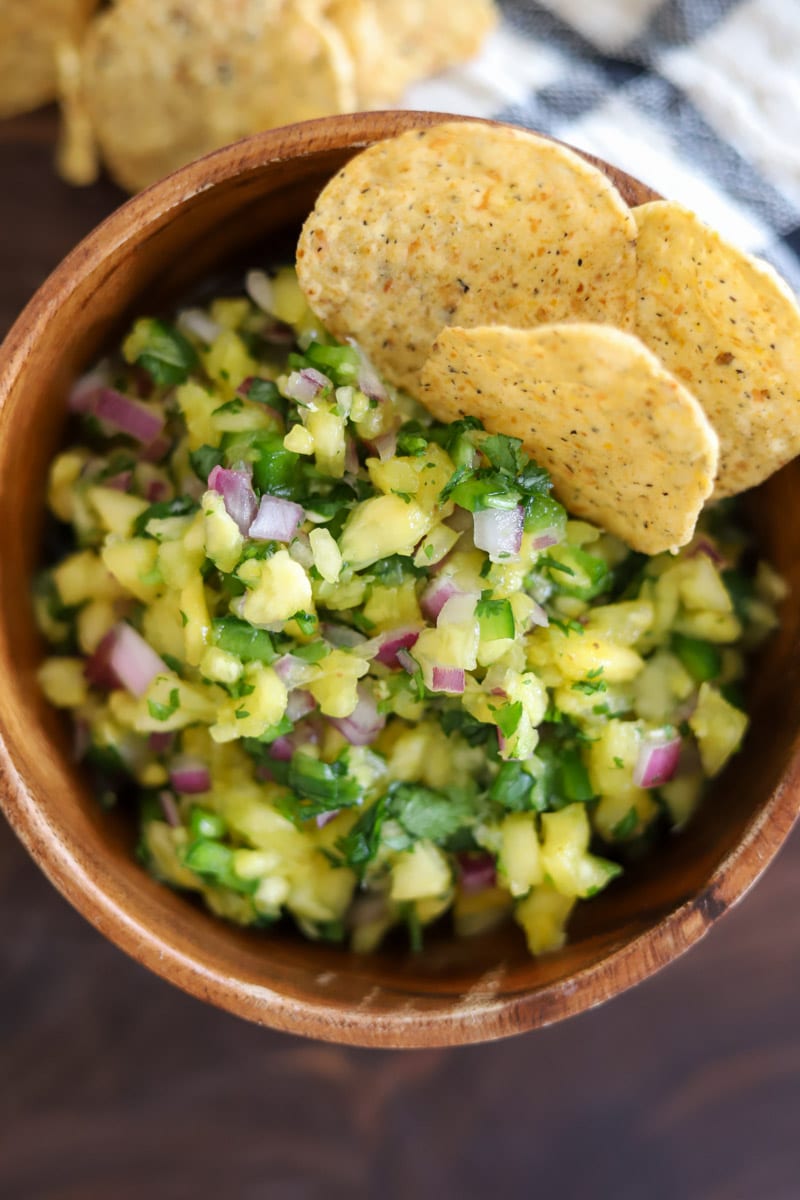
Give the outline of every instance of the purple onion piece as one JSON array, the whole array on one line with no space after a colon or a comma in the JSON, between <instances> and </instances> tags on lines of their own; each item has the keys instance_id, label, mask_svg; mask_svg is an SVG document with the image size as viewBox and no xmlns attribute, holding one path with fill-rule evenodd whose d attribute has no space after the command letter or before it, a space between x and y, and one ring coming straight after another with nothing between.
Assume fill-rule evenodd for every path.
<instances>
[{"instance_id":1,"label":"purple onion piece","mask_svg":"<svg viewBox=\"0 0 800 1200\"><path fill-rule=\"evenodd\" d=\"M473 539L476 547L487 552L492 562L501 562L518 557L522 541L524 512L522 506L511 509L488 509L473 513Z\"/></svg>"},{"instance_id":2,"label":"purple onion piece","mask_svg":"<svg viewBox=\"0 0 800 1200\"><path fill-rule=\"evenodd\" d=\"M257 513L258 503L248 474L241 470L234 470L217 466L212 469L208 479L208 487L222 496L227 513L236 524L243 536L247 535Z\"/></svg>"},{"instance_id":3,"label":"purple onion piece","mask_svg":"<svg viewBox=\"0 0 800 1200\"><path fill-rule=\"evenodd\" d=\"M257 513L249 528L249 536L256 540L289 543L305 518L305 511L300 505L280 497L264 494L261 499Z\"/></svg>"}]
</instances>

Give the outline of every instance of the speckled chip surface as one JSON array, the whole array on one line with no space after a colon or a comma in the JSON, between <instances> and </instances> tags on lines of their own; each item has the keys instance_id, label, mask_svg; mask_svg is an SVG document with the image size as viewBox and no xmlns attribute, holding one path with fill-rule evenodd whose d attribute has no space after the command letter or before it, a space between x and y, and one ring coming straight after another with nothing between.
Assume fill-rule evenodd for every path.
<instances>
[{"instance_id":1,"label":"speckled chip surface","mask_svg":"<svg viewBox=\"0 0 800 1200\"><path fill-rule=\"evenodd\" d=\"M800 308L788 287L769 265L740 251L679 204L663 200L634 209L638 227L637 332L641 339L696 396L720 437L720 462L714 497L726 497L756 486L800 452Z\"/></svg>"},{"instance_id":2,"label":"speckled chip surface","mask_svg":"<svg viewBox=\"0 0 800 1200\"><path fill-rule=\"evenodd\" d=\"M593 521L642 553L653 554L684 545L691 537L702 506L712 489L717 463L717 437L697 401L634 336L607 326L581 324L552 325L526 331L508 328L446 329L440 333L422 373L420 400L440 420L451 421L468 414L478 417L487 430L517 436L537 462L551 473L556 495L572 514Z\"/></svg>"},{"instance_id":3,"label":"speckled chip surface","mask_svg":"<svg viewBox=\"0 0 800 1200\"><path fill-rule=\"evenodd\" d=\"M418 388L419 373L440 330L449 324L467 328L498 323L524 329L552 322L591 321L632 329L635 304L635 222L618 192L601 172L567 148L526 131L474 122L452 122L378 143L351 160L325 187L300 236L297 259L298 278L313 310L336 337L354 336L388 380L413 392Z\"/></svg>"}]
</instances>

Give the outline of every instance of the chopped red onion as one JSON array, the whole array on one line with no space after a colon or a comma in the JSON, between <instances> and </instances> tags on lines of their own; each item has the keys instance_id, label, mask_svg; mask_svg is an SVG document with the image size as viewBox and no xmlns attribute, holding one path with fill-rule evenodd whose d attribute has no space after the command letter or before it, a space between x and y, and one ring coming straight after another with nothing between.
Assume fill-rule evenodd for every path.
<instances>
[{"instance_id":1,"label":"chopped red onion","mask_svg":"<svg viewBox=\"0 0 800 1200\"><path fill-rule=\"evenodd\" d=\"M292 559L308 570L314 565L314 556L307 533L300 529L296 534L289 547L289 554Z\"/></svg>"},{"instance_id":2,"label":"chopped red onion","mask_svg":"<svg viewBox=\"0 0 800 1200\"><path fill-rule=\"evenodd\" d=\"M110 385L111 379L109 364L104 361L75 381L68 394L68 407L71 412L80 413L93 412L97 396L102 389Z\"/></svg>"},{"instance_id":3,"label":"chopped red onion","mask_svg":"<svg viewBox=\"0 0 800 1200\"><path fill-rule=\"evenodd\" d=\"M249 527L249 535L252 539L267 541L290 542L298 528L305 518L304 509L299 505L283 498L265 494L261 498L257 514Z\"/></svg>"},{"instance_id":4,"label":"chopped red onion","mask_svg":"<svg viewBox=\"0 0 800 1200\"><path fill-rule=\"evenodd\" d=\"M644 735L633 774L633 782L637 787L646 788L656 787L672 779L677 769L681 754L681 737L663 730L657 730Z\"/></svg>"},{"instance_id":5,"label":"chopped red onion","mask_svg":"<svg viewBox=\"0 0 800 1200\"><path fill-rule=\"evenodd\" d=\"M259 764L255 769L255 775L258 780L262 782L275 782L275 778L274 774L266 764Z\"/></svg>"},{"instance_id":6,"label":"chopped red onion","mask_svg":"<svg viewBox=\"0 0 800 1200\"><path fill-rule=\"evenodd\" d=\"M473 894L494 886L496 879L496 871L495 862L489 854L464 852L457 855L459 883L463 892Z\"/></svg>"},{"instance_id":7,"label":"chopped red onion","mask_svg":"<svg viewBox=\"0 0 800 1200\"><path fill-rule=\"evenodd\" d=\"M365 645L367 639L360 632L346 625L326 622L322 624L321 631L325 640L329 642L336 647L343 647L352 648Z\"/></svg>"},{"instance_id":8,"label":"chopped red onion","mask_svg":"<svg viewBox=\"0 0 800 1200\"><path fill-rule=\"evenodd\" d=\"M181 333L194 336L207 345L211 345L223 331L223 327L209 316L205 311L199 308L189 308L179 312L176 321L176 326Z\"/></svg>"},{"instance_id":9,"label":"chopped red onion","mask_svg":"<svg viewBox=\"0 0 800 1200\"><path fill-rule=\"evenodd\" d=\"M463 694L465 687L465 672L463 668L448 666L433 666L430 685L431 691L452 694Z\"/></svg>"},{"instance_id":10,"label":"chopped red onion","mask_svg":"<svg viewBox=\"0 0 800 1200\"><path fill-rule=\"evenodd\" d=\"M544 530L535 537L532 542L532 549L539 551L549 548L558 544L561 539L560 531L554 526Z\"/></svg>"},{"instance_id":11,"label":"chopped red onion","mask_svg":"<svg viewBox=\"0 0 800 1200\"><path fill-rule=\"evenodd\" d=\"M436 620L447 601L454 596L463 594L461 590L451 576L440 575L431 582L423 593L420 599L420 606L425 616L430 620Z\"/></svg>"},{"instance_id":12,"label":"chopped red onion","mask_svg":"<svg viewBox=\"0 0 800 1200\"><path fill-rule=\"evenodd\" d=\"M377 703L370 687L365 684L358 684L358 701L353 713L344 718L330 718L331 723L352 745L368 745L374 740L384 727L387 718L378 712Z\"/></svg>"},{"instance_id":13,"label":"chopped red onion","mask_svg":"<svg viewBox=\"0 0 800 1200\"><path fill-rule=\"evenodd\" d=\"M487 552L492 562L502 562L519 555L523 530L523 510L520 505L513 509L488 509L473 513L473 535L475 546Z\"/></svg>"},{"instance_id":14,"label":"chopped red onion","mask_svg":"<svg viewBox=\"0 0 800 1200\"><path fill-rule=\"evenodd\" d=\"M701 554L709 558L714 565L720 567L727 565L727 561L713 541L707 535L699 535L687 549L684 553L685 558L694 558Z\"/></svg>"},{"instance_id":15,"label":"chopped red onion","mask_svg":"<svg viewBox=\"0 0 800 1200\"><path fill-rule=\"evenodd\" d=\"M315 709L316 705L316 701L310 692L300 689L294 689L289 693L286 710L286 715L290 721L295 722L299 721Z\"/></svg>"},{"instance_id":16,"label":"chopped red onion","mask_svg":"<svg viewBox=\"0 0 800 1200\"><path fill-rule=\"evenodd\" d=\"M308 665L305 661L293 655L286 653L272 665L275 672L290 692L295 687L305 679Z\"/></svg>"},{"instance_id":17,"label":"chopped red onion","mask_svg":"<svg viewBox=\"0 0 800 1200\"><path fill-rule=\"evenodd\" d=\"M545 610L541 605L534 601L534 606L530 615L530 620L531 624L541 627L547 627L549 624L549 617Z\"/></svg>"},{"instance_id":18,"label":"chopped red onion","mask_svg":"<svg viewBox=\"0 0 800 1200\"><path fill-rule=\"evenodd\" d=\"M408 674L413 676L416 672L418 668L418 664L407 649L401 649L396 652L396 657L399 664Z\"/></svg>"},{"instance_id":19,"label":"chopped red onion","mask_svg":"<svg viewBox=\"0 0 800 1200\"><path fill-rule=\"evenodd\" d=\"M170 732L151 732L148 738L148 748L155 754L161 755L169 752L173 746L174 740L174 733Z\"/></svg>"},{"instance_id":20,"label":"chopped red onion","mask_svg":"<svg viewBox=\"0 0 800 1200\"><path fill-rule=\"evenodd\" d=\"M249 474L242 470L232 470L216 465L208 476L208 488L222 495L227 513L236 524L242 534L247 535L255 518L258 507L258 503L252 487Z\"/></svg>"},{"instance_id":21,"label":"chopped red onion","mask_svg":"<svg viewBox=\"0 0 800 1200\"><path fill-rule=\"evenodd\" d=\"M161 674L169 674L166 664L132 626L123 621L114 627L102 640L86 665L86 677L93 686L110 689L120 685L136 696L143 695L154 678Z\"/></svg>"},{"instance_id":22,"label":"chopped red onion","mask_svg":"<svg viewBox=\"0 0 800 1200\"><path fill-rule=\"evenodd\" d=\"M360 362L357 380L359 390L370 398L379 401L385 401L388 397L385 387L375 368L357 342L352 338L346 338L347 343L358 353Z\"/></svg>"},{"instance_id":23,"label":"chopped red onion","mask_svg":"<svg viewBox=\"0 0 800 1200\"><path fill-rule=\"evenodd\" d=\"M176 828L181 825L180 815L174 798L171 792L167 790L161 790L158 799L163 814L166 821L171 827Z\"/></svg>"},{"instance_id":24,"label":"chopped red onion","mask_svg":"<svg viewBox=\"0 0 800 1200\"><path fill-rule=\"evenodd\" d=\"M375 640L381 643L374 657L377 661L389 667L395 668L400 666L399 653L404 650L408 650L414 646L419 636L420 628L409 626L381 634Z\"/></svg>"},{"instance_id":25,"label":"chopped red onion","mask_svg":"<svg viewBox=\"0 0 800 1200\"><path fill-rule=\"evenodd\" d=\"M110 387L100 387L90 396L84 395L81 402L84 406L80 411L91 414L113 431L125 434L145 445L152 443L158 438L164 428L165 418L163 414L150 408Z\"/></svg>"},{"instance_id":26,"label":"chopped red onion","mask_svg":"<svg viewBox=\"0 0 800 1200\"><path fill-rule=\"evenodd\" d=\"M211 778L207 765L200 760L187 757L181 757L174 760L170 767L170 781L177 792L185 794L199 794L209 791L211 787Z\"/></svg>"},{"instance_id":27,"label":"chopped red onion","mask_svg":"<svg viewBox=\"0 0 800 1200\"><path fill-rule=\"evenodd\" d=\"M316 820L317 829L322 829L339 815L341 809L337 809L316 815Z\"/></svg>"},{"instance_id":28,"label":"chopped red onion","mask_svg":"<svg viewBox=\"0 0 800 1200\"><path fill-rule=\"evenodd\" d=\"M168 482L162 479L154 478L148 484L146 490L146 499L152 503L160 502L167 499L171 490Z\"/></svg>"},{"instance_id":29,"label":"chopped red onion","mask_svg":"<svg viewBox=\"0 0 800 1200\"><path fill-rule=\"evenodd\" d=\"M330 379L315 368L305 368L300 371L292 371L288 378L285 390L286 396L302 406L310 406L321 392L333 386Z\"/></svg>"},{"instance_id":30,"label":"chopped red onion","mask_svg":"<svg viewBox=\"0 0 800 1200\"><path fill-rule=\"evenodd\" d=\"M276 738L270 745L269 750L271 757L277 761L290 761L294 753L294 745L292 739L287 735Z\"/></svg>"},{"instance_id":31,"label":"chopped red onion","mask_svg":"<svg viewBox=\"0 0 800 1200\"><path fill-rule=\"evenodd\" d=\"M140 460L149 463L158 463L165 457L172 447L172 440L164 434L157 437L150 443L142 448L140 452Z\"/></svg>"},{"instance_id":32,"label":"chopped red onion","mask_svg":"<svg viewBox=\"0 0 800 1200\"><path fill-rule=\"evenodd\" d=\"M264 342L270 345L284 347L290 347L295 343L296 337L293 329L288 325L278 320L274 320L264 324L258 331L259 335Z\"/></svg>"},{"instance_id":33,"label":"chopped red onion","mask_svg":"<svg viewBox=\"0 0 800 1200\"><path fill-rule=\"evenodd\" d=\"M397 433L395 429L390 432L382 435L376 438L373 443L375 450L381 462L387 461L395 455L397 447Z\"/></svg>"},{"instance_id":34,"label":"chopped red onion","mask_svg":"<svg viewBox=\"0 0 800 1200\"><path fill-rule=\"evenodd\" d=\"M252 269L247 272L245 279L245 289L249 297L257 307L269 315L273 315L274 301L274 289L271 279L264 270Z\"/></svg>"},{"instance_id":35,"label":"chopped red onion","mask_svg":"<svg viewBox=\"0 0 800 1200\"><path fill-rule=\"evenodd\" d=\"M442 607L437 618L437 625L464 624L474 619L475 608L480 595L473 592L459 593L451 596Z\"/></svg>"}]
</instances>

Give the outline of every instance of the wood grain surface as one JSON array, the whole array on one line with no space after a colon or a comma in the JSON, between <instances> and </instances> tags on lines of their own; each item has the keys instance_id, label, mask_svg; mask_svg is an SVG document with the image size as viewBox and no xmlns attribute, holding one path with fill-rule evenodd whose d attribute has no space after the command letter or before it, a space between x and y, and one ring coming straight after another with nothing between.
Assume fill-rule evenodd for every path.
<instances>
[{"instance_id":1,"label":"wood grain surface","mask_svg":"<svg viewBox=\"0 0 800 1200\"><path fill-rule=\"evenodd\" d=\"M800 1193L800 1029L800 832L795 834L762 884L691 953L662 974L603 1008L527 1037L474 1049L397 1053L336 1049L260 1030L191 1000L125 958L68 907L33 866L6 826L0 825L0 1195L3 1200L147 1200L376 1197L541 1197L641 1200L794 1200ZM0 334L62 255L123 198L108 184L77 192L56 181L51 169L55 122L48 112L0 124Z\"/></svg>"}]
</instances>

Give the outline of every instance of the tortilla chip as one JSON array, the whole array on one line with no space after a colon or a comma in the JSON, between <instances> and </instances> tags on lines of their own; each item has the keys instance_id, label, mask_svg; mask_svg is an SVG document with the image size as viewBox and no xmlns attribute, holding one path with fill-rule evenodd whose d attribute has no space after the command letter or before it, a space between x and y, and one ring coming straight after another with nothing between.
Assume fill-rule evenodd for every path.
<instances>
[{"instance_id":1,"label":"tortilla chip","mask_svg":"<svg viewBox=\"0 0 800 1200\"><path fill-rule=\"evenodd\" d=\"M32 110L55 99L57 92L56 57L60 43L76 43L100 0L0 0L0 118Z\"/></svg>"},{"instance_id":2,"label":"tortilla chip","mask_svg":"<svg viewBox=\"0 0 800 1200\"><path fill-rule=\"evenodd\" d=\"M355 336L389 381L414 392L423 365L440 330L449 324L471 327L497 323L523 328L554 321L581 320L632 327L635 303L635 225L629 210L607 177L567 148L527 131L484 123L458 122L407 133L373 146L350 161L325 187L302 231L297 252L298 278L312 308L336 337Z\"/></svg>"},{"instance_id":3,"label":"tortilla chip","mask_svg":"<svg viewBox=\"0 0 800 1200\"><path fill-rule=\"evenodd\" d=\"M340 33L320 17L318 0L196 0L190 5L157 4L150 0L122 0L98 17L87 36L82 55L82 92L99 144L112 175L127 189L136 190L196 157L258 130L352 108L355 101L352 62Z\"/></svg>"},{"instance_id":4,"label":"tortilla chip","mask_svg":"<svg viewBox=\"0 0 800 1200\"><path fill-rule=\"evenodd\" d=\"M684 207L672 201L647 203L633 211L639 228L637 334L675 376L684 381L700 402L720 438L720 464L714 497L730 496L755 486L800 453L800 307L786 284L769 265L736 249Z\"/></svg>"},{"instance_id":5,"label":"tortilla chip","mask_svg":"<svg viewBox=\"0 0 800 1200\"><path fill-rule=\"evenodd\" d=\"M494 0L461 0L454 4L432 4L428 0L328 0L324 13L343 33L355 63L358 100L361 107L374 107L396 103L411 83L474 57L479 51L484 40L497 23L498 15Z\"/></svg>"},{"instance_id":6,"label":"tortilla chip","mask_svg":"<svg viewBox=\"0 0 800 1200\"><path fill-rule=\"evenodd\" d=\"M557 496L573 515L585 518L617 536L635 550L653 555L688 543L704 501L712 490L717 461L717 438L698 402L634 336L600 324L550 325L527 331L499 327L468 330L443 329L423 370L420 400L438 419L449 422L467 414L477 416L489 431L517 436L537 463L550 471Z\"/></svg>"}]
</instances>

